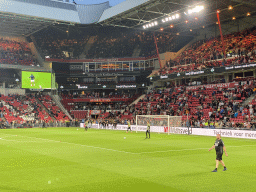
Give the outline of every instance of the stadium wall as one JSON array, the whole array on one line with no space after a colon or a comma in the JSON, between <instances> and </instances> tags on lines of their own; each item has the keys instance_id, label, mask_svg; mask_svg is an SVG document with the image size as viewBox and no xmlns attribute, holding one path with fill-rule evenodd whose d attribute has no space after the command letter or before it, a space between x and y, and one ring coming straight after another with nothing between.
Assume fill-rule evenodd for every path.
<instances>
[{"instance_id":1,"label":"stadium wall","mask_svg":"<svg viewBox=\"0 0 256 192\"><path fill-rule=\"evenodd\" d=\"M9 94L14 94L25 95L25 89L12 89L4 88L0 88L0 94L2 94L6 96Z\"/></svg>"},{"instance_id":2,"label":"stadium wall","mask_svg":"<svg viewBox=\"0 0 256 192\"><path fill-rule=\"evenodd\" d=\"M1 34L0 37L2 39L7 40L11 40L19 42L26 42L26 39L24 37L10 36L5 35Z\"/></svg>"}]
</instances>

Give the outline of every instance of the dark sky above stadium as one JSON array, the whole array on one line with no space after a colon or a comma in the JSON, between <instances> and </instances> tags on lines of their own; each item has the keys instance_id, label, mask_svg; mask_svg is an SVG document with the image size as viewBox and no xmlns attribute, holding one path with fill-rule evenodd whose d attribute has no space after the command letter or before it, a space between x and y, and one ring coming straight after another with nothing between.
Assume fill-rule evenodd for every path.
<instances>
[{"instance_id":1,"label":"dark sky above stadium","mask_svg":"<svg viewBox=\"0 0 256 192\"><path fill-rule=\"evenodd\" d=\"M97 4L102 3L108 1L110 2L110 6L114 6L126 0L76 0L74 1L78 4Z\"/></svg>"}]
</instances>

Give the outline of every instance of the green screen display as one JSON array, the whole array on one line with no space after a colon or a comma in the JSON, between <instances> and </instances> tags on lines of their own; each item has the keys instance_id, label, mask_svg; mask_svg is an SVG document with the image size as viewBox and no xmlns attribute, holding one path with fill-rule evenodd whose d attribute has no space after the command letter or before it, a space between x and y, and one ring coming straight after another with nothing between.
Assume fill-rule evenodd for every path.
<instances>
[{"instance_id":1,"label":"green screen display","mask_svg":"<svg viewBox=\"0 0 256 192\"><path fill-rule=\"evenodd\" d=\"M33 89L51 89L51 73L41 72L40 72L22 71L22 88Z\"/></svg>"}]
</instances>

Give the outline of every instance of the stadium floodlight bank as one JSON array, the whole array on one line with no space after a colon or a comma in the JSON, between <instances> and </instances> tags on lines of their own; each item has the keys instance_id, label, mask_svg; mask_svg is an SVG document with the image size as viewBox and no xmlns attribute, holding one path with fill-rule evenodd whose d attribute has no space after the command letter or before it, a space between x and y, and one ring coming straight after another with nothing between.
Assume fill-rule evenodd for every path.
<instances>
[{"instance_id":1,"label":"stadium floodlight bank","mask_svg":"<svg viewBox=\"0 0 256 192\"><path fill-rule=\"evenodd\" d=\"M139 131L146 131L147 123L148 121L150 124L151 132L168 133L168 135L171 133L175 133L177 132L176 129L185 126L185 122L182 121L182 116L178 116L160 115L136 115L136 133Z\"/></svg>"}]
</instances>

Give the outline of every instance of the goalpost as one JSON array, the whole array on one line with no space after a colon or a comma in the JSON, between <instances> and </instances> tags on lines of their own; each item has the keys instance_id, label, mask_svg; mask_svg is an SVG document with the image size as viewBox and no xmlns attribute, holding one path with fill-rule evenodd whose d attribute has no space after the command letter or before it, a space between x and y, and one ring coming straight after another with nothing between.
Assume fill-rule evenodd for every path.
<instances>
[{"instance_id":1,"label":"goalpost","mask_svg":"<svg viewBox=\"0 0 256 192\"><path fill-rule=\"evenodd\" d=\"M184 122L182 120L182 116L178 116L160 115L136 115L136 133L139 131L146 131L147 121L149 121L151 129L151 132L168 133L168 136L170 133L174 133L176 132L176 128L185 126Z\"/></svg>"}]
</instances>

